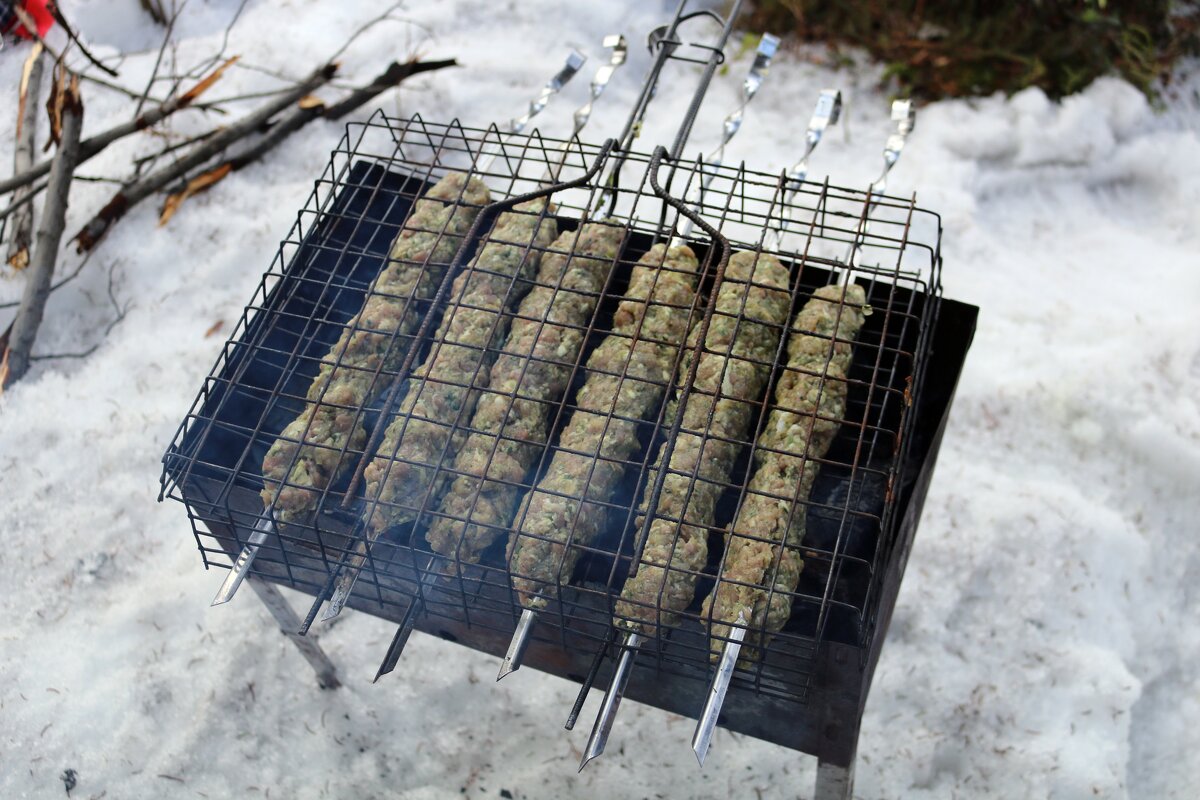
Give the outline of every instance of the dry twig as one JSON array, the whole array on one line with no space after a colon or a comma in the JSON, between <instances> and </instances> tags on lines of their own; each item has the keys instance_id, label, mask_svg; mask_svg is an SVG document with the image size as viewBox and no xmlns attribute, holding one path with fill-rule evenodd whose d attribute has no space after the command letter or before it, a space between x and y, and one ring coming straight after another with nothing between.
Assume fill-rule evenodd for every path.
<instances>
[{"instance_id":1,"label":"dry twig","mask_svg":"<svg viewBox=\"0 0 1200 800\"><path fill-rule=\"evenodd\" d=\"M94 248L112 225L123 217L130 208L208 161L232 144L247 135L263 128L272 118L293 106L302 98L328 81L336 71L336 65L328 64L316 70L303 82L277 99L216 133L173 164L158 170L128 185L116 194L74 237L78 252L84 252Z\"/></svg>"},{"instance_id":2,"label":"dry twig","mask_svg":"<svg viewBox=\"0 0 1200 800\"><path fill-rule=\"evenodd\" d=\"M205 91L213 85L230 65L236 61L236 55L222 64L190 90L155 107L131 120L89 138L80 143L80 163L85 162L119 139L154 126L168 116L188 107ZM9 179L0 181L0 194L28 185L50 171L52 160L46 160Z\"/></svg>"},{"instance_id":3,"label":"dry twig","mask_svg":"<svg viewBox=\"0 0 1200 800\"><path fill-rule=\"evenodd\" d=\"M78 158L83 111L78 78L60 63L56 69L56 83L64 87L54 95L61 98L61 139L51 170L48 189L28 277L21 303L0 363L0 386L6 387L23 377L29 366L31 349L43 316L64 227L70 184Z\"/></svg>"},{"instance_id":4,"label":"dry twig","mask_svg":"<svg viewBox=\"0 0 1200 800\"><path fill-rule=\"evenodd\" d=\"M278 145L294 132L316 118L336 120L352 112L387 89L414 75L456 65L454 60L394 62L368 85L355 89L344 99L328 107L310 97L304 97L264 135L252 144L225 158L217 165L187 180L185 185L168 196L160 213L159 225L166 224L186 198L210 188L230 173L256 161Z\"/></svg>"}]
</instances>

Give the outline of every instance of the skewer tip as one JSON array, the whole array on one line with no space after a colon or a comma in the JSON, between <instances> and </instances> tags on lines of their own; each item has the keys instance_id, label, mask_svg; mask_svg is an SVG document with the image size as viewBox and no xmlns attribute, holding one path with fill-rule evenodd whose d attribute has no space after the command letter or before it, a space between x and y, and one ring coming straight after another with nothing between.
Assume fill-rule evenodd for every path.
<instances>
[{"instance_id":1,"label":"skewer tip","mask_svg":"<svg viewBox=\"0 0 1200 800\"><path fill-rule=\"evenodd\" d=\"M234 596L241 582L244 575L244 571L240 571L235 563L235 567L229 572L210 605L210 607L214 607L228 603Z\"/></svg>"},{"instance_id":2,"label":"skewer tip","mask_svg":"<svg viewBox=\"0 0 1200 800\"><path fill-rule=\"evenodd\" d=\"M519 620L497 676L497 682L520 668L525 650L528 644L531 632L536 621L536 612L529 609L524 609Z\"/></svg>"},{"instance_id":3,"label":"skewer tip","mask_svg":"<svg viewBox=\"0 0 1200 800\"><path fill-rule=\"evenodd\" d=\"M341 612L344 606L345 601L345 597L335 594L330 600L321 619L324 621L329 621L337 617Z\"/></svg>"},{"instance_id":4,"label":"skewer tip","mask_svg":"<svg viewBox=\"0 0 1200 800\"><path fill-rule=\"evenodd\" d=\"M498 682L513 672L517 671L521 666L518 664L514 665L508 657L505 657L497 676L496 680Z\"/></svg>"}]
</instances>

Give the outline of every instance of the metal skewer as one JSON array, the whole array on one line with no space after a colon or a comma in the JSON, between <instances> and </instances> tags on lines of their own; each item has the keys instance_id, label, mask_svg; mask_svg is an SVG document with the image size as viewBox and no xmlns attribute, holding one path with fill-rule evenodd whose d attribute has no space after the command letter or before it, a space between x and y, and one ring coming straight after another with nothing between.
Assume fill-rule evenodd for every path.
<instances>
[{"instance_id":1,"label":"metal skewer","mask_svg":"<svg viewBox=\"0 0 1200 800\"><path fill-rule=\"evenodd\" d=\"M730 638L723 649L715 677L712 683L702 712L692 739L692 748L700 765L703 766L731 680L746 632L746 620L743 614L739 613L738 619L730 631Z\"/></svg>"},{"instance_id":2,"label":"metal skewer","mask_svg":"<svg viewBox=\"0 0 1200 800\"><path fill-rule=\"evenodd\" d=\"M800 159L789 172L778 225L768 232L764 246L777 251L791 219L792 203L808 173L808 160L821 140L826 129L837 123L841 109L840 91L828 89L821 92L805 135L805 149ZM692 748L700 765L703 766L731 680L747 629L744 615L740 614L730 631L729 638L724 647L692 740Z\"/></svg>"},{"instance_id":3,"label":"metal skewer","mask_svg":"<svg viewBox=\"0 0 1200 800\"><path fill-rule=\"evenodd\" d=\"M690 190L687 198L688 204L698 211L703 206L703 198L723 163L726 146L740 129L744 121L745 109L757 94L769 71L770 62L778 48L779 38L769 33L764 33L757 48L754 60L743 84L740 105L724 119L722 139L717 147L701 164L702 180ZM668 248L684 245L694 228L694 222L689 218L685 217L676 234L669 243Z\"/></svg>"},{"instance_id":4,"label":"metal skewer","mask_svg":"<svg viewBox=\"0 0 1200 800\"><path fill-rule=\"evenodd\" d=\"M755 58L743 83L741 101L738 107L723 119L721 142L706 162L711 167L705 173L699 186L693 188L688 199L693 208L700 209L703 193L711 183L723 158L726 146L742 127L746 107L756 95L769 71L770 63L778 47L779 38L764 32L755 54ZM643 95L625 132L635 137L649 101L655 94L658 71L677 45L671 38L671 30L664 26L650 32L649 43L651 50L659 48L658 60L650 73ZM537 612L526 607L522 612L497 677L497 682L520 668L521 661L536 621ZM677 235L670 242L669 247L675 247L685 243L693 228L693 222L685 217ZM619 160L609 172L609 178L605 185L613 182L620 165ZM611 190L607 188L597 208L603 207ZM720 42L722 48L727 38L727 29ZM677 146L682 148L682 141L677 141ZM611 216L611 206L605 216ZM590 685L585 683L584 690Z\"/></svg>"},{"instance_id":5,"label":"metal skewer","mask_svg":"<svg viewBox=\"0 0 1200 800\"><path fill-rule=\"evenodd\" d=\"M250 567L260 548L275 531L275 527L271 510L269 507L257 520L255 527L211 604L215 606L229 602L247 575Z\"/></svg>"},{"instance_id":6,"label":"metal skewer","mask_svg":"<svg viewBox=\"0 0 1200 800\"><path fill-rule=\"evenodd\" d=\"M809 171L808 160L819 143L828 127L835 125L840 117L842 102L840 90L826 89L821 92L805 134L805 149L800 159L787 173L787 183L782 200L779 223L768 232L764 245L767 249L778 250L790 219L795 196L800 191Z\"/></svg>"},{"instance_id":7,"label":"metal skewer","mask_svg":"<svg viewBox=\"0 0 1200 800\"><path fill-rule=\"evenodd\" d=\"M637 650L644 636L637 633L628 633L622 644L623 649L609 687L605 694L585 750L579 766L579 772L591 761L603 753L630 676Z\"/></svg>"},{"instance_id":8,"label":"metal skewer","mask_svg":"<svg viewBox=\"0 0 1200 800\"><path fill-rule=\"evenodd\" d=\"M723 160L726 146L743 125L745 109L758 92L768 72L771 60L778 47L779 40L771 34L763 34L749 73L743 82L741 104L724 119L722 139L718 147L707 160L705 172L700 183L689 194L688 203L698 214L703 204L703 197ZM621 655L590 735L588 744L580 763L580 771L592 760L604 752L610 734L640 645L644 638L641 633L628 632L623 638ZM693 228L693 220L686 218L671 241L669 247L685 244Z\"/></svg>"},{"instance_id":9,"label":"metal skewer","mask_svg":"<svg viewBox=\"0 0 1200 800\"><path fill-rule=\"evenodd\" d=\"M891 120L896 128L887 138L883 152L884 167L879 177L869 185L869 195L875 199L886 191L888 175L899 159L907 140L915 125L916 110L911 99L893 101L891 108ZM847 267L845 274L847 278L856 258L861 252L864 241L868 232L871 212L878 206L879 200L873 199L869 204L865 214L858 226L855 237L848 250L845 260Z\"/></svg>"},{"instance_id":10,"label":"metal skewer","mask_svg":"<svg viewBox=\"0 0 1200 800\"><path fill-rule=\"evenodd\" d=\"M681 0L674 24L657 28L648 35L648 46L652 53L657 51L656 58L648 74L641 94L621 136L621 149L625 151L640 131L641 124L650 102L655 96L659 74L664 64L679 45L672 38L681 19L680 14L686 5L686 0ZM526 607L521 614L497 676L497 681L518 670L535 624L537 612ZM616 179L624 160L624 155L619 155L608 168L607 177L601 182L605 188L596 206L598 212L608 204L608 210L600 213L597 218L601 220L611 217L614 212Z\"/></svg>"}]
</instances>

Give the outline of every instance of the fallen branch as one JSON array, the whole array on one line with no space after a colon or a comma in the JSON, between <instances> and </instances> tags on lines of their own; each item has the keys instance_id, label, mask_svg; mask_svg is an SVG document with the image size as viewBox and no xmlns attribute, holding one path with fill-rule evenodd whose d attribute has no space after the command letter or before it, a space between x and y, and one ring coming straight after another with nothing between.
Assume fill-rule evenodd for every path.
<instances>
[{"instance_id":1,"label":"fallen branch","mask_svg":"<svg viewBox=\"0 0 1200 800\"><path fill-rule=\"evenodd\" d=\"M18 174L30 168L33 162L38 114L38 105L45 59L43 47L35 43L24 68L19 92L18 115L15 138L14 159L14 174ZM24 201L33 197L33 187L26 187L14 194L13 205L17 210L13 222L7 257L8 264L17 270L25 269L29 262L29 249L32 243L34 217L32 204Z\"/></svg>"},{"instance_id":2,"label":"fallen branch","mask_svg":"<svg viewBox=\"0 0 1200 800\"><path fill-rule=\"evenodd\" d=\"M42 320L65 223L70 184L78 158L83 112L78 77L61 66L55 79L65 85L62 107L61 140L53 162L41 223L38 229L35 249L23 295L2 360L4 374L0 374L0 386L6 387L23 377L29 368L31 350Z\"/></svg>"},{"instance_id":3,"label":"fallen branch","mask_svg":"<svg viewBox=\"0 0 1200 800\"><path fill-rule=\"evenodd\" d=\"M74 237L78 253L93 249L112 225L123 217L130 208L189 172L199 167L243 137L261 129L275 116L296 104L304 97L331 79L338 67L334 64L328 64L313 72L308 78L272 102L214 134L200 145L171 165L154 172L128 185L116 194Z\"/></svg>"},{"instance_id":4,"label":"fallen branch","mask_svg":"<svg viewBox=\"0 0 1200 800\"><path fill-rule=\"evenodd\" d=\"M310 121L319 118L335 120L353 112L378 95L414 75L458 65L455 59L433 61L392 62L386 70L365 86L352 90L346 98L330 106L304 98L290 112L271 127L269 131L252 144L229 156L213 167L186 181L185 185L168 196L160 213L159 225L165 225L187 198L210 188L230 173L256 161ZM178 177L185 178L185 172Z\"/></svg>"},{"instance_id":5,"label":"fallen branch","mask_svg":"<svg viewBox=\"0 0 1200 800\"><path fill-rule=\"evenodd\" d=\"M167 117L187 107L216 82L227 68L237 60L236 56L223 63L186 93L166 101L131 120L88 138L80 143L80 163L85 162L102 151L115 141L155 125ZM26 186L50 171L52 160L48 159L6 180L0 181L0 194Z\"/></svg>"}]
</instances>

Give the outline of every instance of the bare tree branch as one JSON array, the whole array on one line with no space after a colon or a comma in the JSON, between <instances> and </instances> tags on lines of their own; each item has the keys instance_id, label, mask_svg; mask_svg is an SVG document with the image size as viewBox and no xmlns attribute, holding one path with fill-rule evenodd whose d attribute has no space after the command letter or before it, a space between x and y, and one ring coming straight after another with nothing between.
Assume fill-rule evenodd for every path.
<instances>
[{"instance_id":1,"label":"bare tree branch","mask_svg":"<svg viewBox=\"0 0 1200 800\"><path fill-rule=\"evenodd\" d=\"M168 18L162 6L162 0L140 0L141 7L150 15L154 22L160 25L169 25Z\"/></svg>"},{"instance_id":2,"label":"bare tree branch","mask_svg":"<svg viewBox=\"0 0 1200 800\"><path fill-rule=\"evenodd\" d=\"M185 179L184 185L169 195L160 214L159 225L165 224L184 200L213 186L228 174L256 161L283 142L286 138L309 122L317 118L336 120L354 111L373 98L412 75L457 65L454 59L436 61L393 63L368 85L354 90L343 100L328 107L321 103L299 104L285 115L262 136L251 144L228 156L215 166L188 180L185 173L179 177Z\"/></svg>"},{"instance_id":3,"label":"bare tree branch","mask_svg":"<svg viewBox=\"0 0 1200 800\"><path fill-rule=\"evenodd\" d=\"M154 65L144 91L137 103L133 115L135 119L139 116L156 81L165 51L171 40L175 25L180 13L186 5L186 1L175 7L169 18L165 21L155 17L149 0L143 0L143 6L147 11L151 11L151 15L157 21L166 26L162 43L158 51ZM161 3L157 3L156 9L160 16L163 11Z\"/></svg>"},{"instance_id":4,"label":"bare tree branch","mask_svg":"<svg viewBox=\"0 0 1200 800\"><path fill-rule=\"evenodd\" d=\"M186 93L165 102L138 116L134 119L91 137L80 143L80 163L86 162L114 142L129 135L151 127L172 114L186 108L210 86L220 74L232 61L227 62ZM0 181L0 194L29 184L50 171L52 160L48 159L9 179Z\"/></svg>"},{"instance_id":5,"label":"bare tree branch","mask_svg":"<svg viewBox=\"0 0 1200 800\"><path fill-rule=\"evenodd\" d=\"M86 58L95 66L112 77L119 77L118 72L99 61L87 48L78 37L58 7L56 3L47 3L47 9L62 28L72 42L77 45Z\"/></svg>"},{"instance_id":6,"label":"bare tree branch","mask_svg":"<svg viewBox=\"0 0 1200 800\"><path fill-rule=\"evenodd\" d=\"M62 110L62 136L51 171L49 187L37 236L36 246L22 300L3 359L7 374L0 376L0 384L6 387L23 377L28 370L30 353L42 320L64 227L71 179L78 159L83 110L77 77L62 67L57 79L67 83Z\"/></svg>"},{"instance_id":7,"label":"bare tree branch","mask_svg":"<svg viewBox=\"0 0 1200 800\"><path fill-rule=\"evenodd\" d=\"M336 65L328 64L316 70L303 82L277 99L216 133L171 166L165 167L130 184L115 195L74 237L78 252L85 252L94 248L110 227L125 215L130 208L189 172L199 167L220 153L231 144L249 134L261 129L276 115L287 110L308 94L328 81L336 71Z\"/></svg>"}]
</instances>

